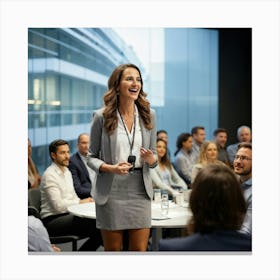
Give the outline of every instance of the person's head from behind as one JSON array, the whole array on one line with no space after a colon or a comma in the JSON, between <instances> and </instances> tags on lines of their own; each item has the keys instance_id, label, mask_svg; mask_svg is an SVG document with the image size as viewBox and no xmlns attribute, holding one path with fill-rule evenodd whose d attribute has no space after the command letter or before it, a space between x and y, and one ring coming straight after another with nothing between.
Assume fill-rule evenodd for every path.
<instances>
[{"instance_id":1,"label":"person's head from behind","mask_svg":"<svg viewBox=\"0 0 280 280\"><path fill-rule=\"evenodd\" d=\"M250 143L252 139L251 131L250 127L246 126L240 126L237 131L237 137L240 143L241 142L245 142Z\"/></svg>"},{"instance_id":2,"label":"person's head from behind","mask_svg":"<svg viewBox=\"0 0 280 280\"><path fill-rule=\"evenodd\" d=\"M67 167L68 167L69 163L70 155L69 145L67 141L61 139L57 139L50 143L49 148L49 154L51 158L52 161L57 164L60 168Z\"/></svg>"},{"instance_id":3,"label":"person's head from behind","mask_svg":"<svg viewBox=\"0 0 280 280\"><path fill-rule=\"evenodd\" d=\"M218 145L219 145L224 148L226 144L227 140L227 130L223 128L218 128L213 132L214 140Z\"/></svg>"},{"instance_id":4,"label":"person's head from behind","mask_svg":"<svg viewBox=\"0 0 280 280\"><path fill-rule=\"evenodd\" d=\"M203 233L211 232L215 230L239 230L242 224L246 211L246 203L239 183L233 171L228 167L214 164L210 164L199 172L193 183L190 199L190 205L193 215L192 220L188 228L191 234L192 233L196 232Z\"/></svg>"},{"instance_id":5,"label":"person's head from behind","mask_svg":"<svg viewBox=\"0 0 280 280\"><path fill-rule=\"evenodd\" d=\"M193 127L191 131L192 136L195 141L200 145L205 141L206 137L206 135L205 128L201 126L195 126L197 127Z\"/></svg>"},{"instance_id":6,"label":"person's head from behind","mask_svg":"<svg viewBox=\"0 0 280 280\"><path fill-rule=\"evenodd\" d=\"M157 133L157 138L159 139L163 139L168 145L168 135L167 131L163 130L158 130Z\"/></svg>"},{"instance_id":7,"label":"person's head from behind","mask_svg":"<svg viewBox=\"0 0 280 280\"><path fill-rule=\"evenodd\" d=\"M84 155L82 156L87 156L89 147L89 135L87 133L83 133L78 136L77 144L77 148L80 154Z\"/></svg>"},{"instance_id":8,"label":"person's head from behind","mask_svg":"<svg viewBox=\"0 0 280 280\"><path fill-rule=\"evenodd\" d=\"M171 168L171 164L168 157L167 152L167 145L166 141L160 138L158 138L156 142L156 148L159 162L168 167L169 168Z\"/></svg>"},{"instance_id":9,"label":"person's head from behind","mask_svg":"<svg viewBox=\"0 0 280 280\"><path fill-rule=\"evenodd\" d=\"M240 176L242 180L243 181L252 177L252 147L251 143L243 142L238 145L238 146L236 154L233 162L234 172Z\"/></svg>"},{"instance_id":10,"label":"person's head from behind","mask_svg":"<svg viewBox=\"0 0 280 280\"><path fill-rule=\"evenodd\" d=\"M198 162L204 164L212 163L216 161L217 161L218 152L216 143L212 141L205 141L200 148L200 150Z\"/></svg>"}]
</instances>

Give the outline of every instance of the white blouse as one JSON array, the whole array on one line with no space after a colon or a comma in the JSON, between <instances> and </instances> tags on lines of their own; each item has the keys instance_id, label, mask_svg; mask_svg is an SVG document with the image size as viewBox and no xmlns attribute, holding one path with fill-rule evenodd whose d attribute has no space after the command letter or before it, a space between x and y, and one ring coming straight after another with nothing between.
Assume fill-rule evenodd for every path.
<instances>
[{"instance_id":1,"label":"white blouse","mask_svg":"<svg viewBox=\"0 0 280 280\"><path fill-rule=\"evenodd\" d=\"M134 125L135 127L135 134L134 143L132 151L132 155L135 155L136 157L135 167L138 168L143 166L143 162L140 156L140 149L142 146L142 137L141 128L139 120L140 117L138 111L137 106L135 106L135 112L136 116L135 118L135 122L132 127L131 131L130 133L128 129L126 126L126 131L122 121L119 112L118 115L117 138L116 144L116 148L115 163L126 161L128 160L128 156L130 155L130 144L133 141L133 137ZM130 143L129 142L128 137L130 138ZM127 138L127 132L128 134Z\"/></svg>"}]
</instances>

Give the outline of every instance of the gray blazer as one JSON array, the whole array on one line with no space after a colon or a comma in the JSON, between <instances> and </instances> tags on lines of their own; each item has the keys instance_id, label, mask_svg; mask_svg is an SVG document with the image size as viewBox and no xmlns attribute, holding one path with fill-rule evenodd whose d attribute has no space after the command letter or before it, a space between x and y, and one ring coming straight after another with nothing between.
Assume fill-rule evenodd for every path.
<instances>
[{"instance_id":1,"label":"gray blazer","mask_svg":"<svg viewBox=\"0 0 280 280\"><path fill-rule=\"evenodd\" d=\"M106 203L108 199L112 184L115 174L104 172L100 172L99 167L104 163L110 164L114 164L113 159L115 154L116 148L116 130L109 136L104 126L104 120L103 113L104 107L95 112L93 120L91 125L89 155L87 163L89 167L96 171L97 175L95 191L94 195L96 204L102 205ZM156 156L156 116L154 110L151 109L151 123L153 128L150 130L146 129L143 122L140 117L139 123L141 127L142 137L142 146L146 149L151 149ZM143 168L143 178L147 195L152 199L153 195L153 191L152 182L149 171L149 167L147 163L144 163Z\"/></svg>"}]
</instances>

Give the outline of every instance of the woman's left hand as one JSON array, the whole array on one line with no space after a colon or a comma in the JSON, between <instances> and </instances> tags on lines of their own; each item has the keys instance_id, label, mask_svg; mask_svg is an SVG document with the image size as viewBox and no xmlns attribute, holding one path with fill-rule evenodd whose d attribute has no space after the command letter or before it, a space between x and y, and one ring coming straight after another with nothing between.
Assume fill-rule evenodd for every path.
<instances>
[{"instance_id":1,"label":"woman's left hand","mask_svg":"<svg viewBox=\"0 0 280 280\"><path fill-rule=\"evenodd\" d=\"M153 153L150 149L146 149L142 147L140 150L140 155L143 160L150 165L153 165L156 161L156 159Z\"/></svg>"}]
</instances>

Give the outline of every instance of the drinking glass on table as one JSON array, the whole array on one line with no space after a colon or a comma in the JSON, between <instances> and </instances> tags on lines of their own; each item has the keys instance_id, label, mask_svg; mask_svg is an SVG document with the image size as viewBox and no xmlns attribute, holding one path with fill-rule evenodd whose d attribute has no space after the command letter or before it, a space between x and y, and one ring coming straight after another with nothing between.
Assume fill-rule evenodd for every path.
<instances>
[{"instance_id":1,"label":"drinking glass on table","mask_svg":"<svg viewBox=\"0 0 280 280\"><path fill-rule=\"evenodd\" d=\"M161 201L161 190L159 189L154 189L154 202L156 203L160 203Z\"/></svg>"},{"instance_id":2,"label":"drinking glass on table","mask_svg":"<svg viewBox=\"0 0 280 280\"><path fill-rule=\"evenodd\" d=\"M168 215L169 207L168 193L163 193L161 197L161 212L163 216L167 216Z\"/></svg>"}]
</instances>

